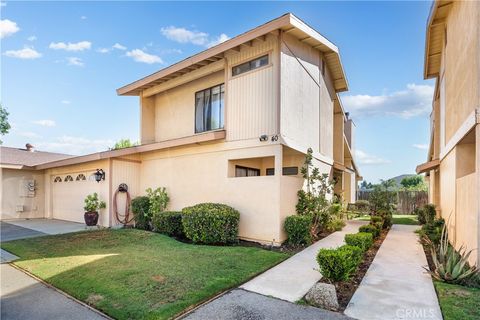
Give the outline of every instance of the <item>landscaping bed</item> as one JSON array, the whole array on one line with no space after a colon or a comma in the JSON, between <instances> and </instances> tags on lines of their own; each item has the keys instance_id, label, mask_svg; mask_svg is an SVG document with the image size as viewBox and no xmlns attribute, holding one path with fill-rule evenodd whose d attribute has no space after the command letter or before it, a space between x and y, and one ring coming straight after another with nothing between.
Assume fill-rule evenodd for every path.
<instances>
[{"instance_id":1,"label":"landscaping bed","mask_svg":"<svg viewBox=\"0 0 480 320\"><path fill-rule=\"evenodd\" d=\"M1 247L20 257L14 264L80 300L117 319L134 319L142 318L169 319L230 288L235 287L289 257L289 254L242 246L214 246L186 244L157 233L132 229L124 230L101 230L20 240L2 243Z\"/></svg>"},{"instance_id":2,"label":"landscaping bed","mask_svg":"<svg viewBox=\"0 0 480 320\"><path fill-rule=\"evenodd\" d=\"M360 284L367 271L374 259L381 245L385 239L388 233L388 229L382 231L377 239L375 239L373 244L371 248L364 253L363 259L356 271L351 277L348 281L344 281L332 282L324 278L319 281L325 283L330 283L334 285L337 293L338 302L340 307L338 311L344 311L353 295Z\"/></svg>"}]
</instances>

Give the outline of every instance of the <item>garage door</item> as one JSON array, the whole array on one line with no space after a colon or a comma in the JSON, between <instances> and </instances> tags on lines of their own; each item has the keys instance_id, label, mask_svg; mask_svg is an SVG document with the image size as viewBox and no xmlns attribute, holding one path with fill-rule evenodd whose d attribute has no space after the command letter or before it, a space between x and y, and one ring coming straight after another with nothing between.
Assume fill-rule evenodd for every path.
<instances>
[{"instance_id":1,"label":"garage door","mask_svg":"<svg viewBox=\"0 0 480 320\"><path fill-rule=\"evenodd\" d=\"M100 187L91 174L92 173L71 173L73 174L56 175L51 177L52 181L52 206L53 218L64 220L84 223L84 200L87 195L95 192L99 192Z\"/></svg>"}]
</instances>

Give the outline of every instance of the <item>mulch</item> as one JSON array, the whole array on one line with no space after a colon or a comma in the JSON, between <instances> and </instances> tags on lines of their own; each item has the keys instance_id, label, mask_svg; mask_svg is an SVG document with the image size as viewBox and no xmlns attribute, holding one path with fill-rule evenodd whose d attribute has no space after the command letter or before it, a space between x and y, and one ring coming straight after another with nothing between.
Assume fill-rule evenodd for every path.
<instances>
[{"instance_id":1,"label":"mulch","mask_svg":"<svg viewBox=\"0 0 480 320\"><path fill-rule=\"evenodd\" d=\"M363 260L357 269L356 273L352 276L350 280L346 281L335 282L333 283L323 278L319 281L325 283L330 283L335 285L337 294L338 302L340 307L340 311L344 311L353 295L360 284L363 278L374 259L381 245L386 237L388 233L389 229L382 231L380 235L375 241L372 247L364 254L364 258Z\"/></svg>"}]
</instances>

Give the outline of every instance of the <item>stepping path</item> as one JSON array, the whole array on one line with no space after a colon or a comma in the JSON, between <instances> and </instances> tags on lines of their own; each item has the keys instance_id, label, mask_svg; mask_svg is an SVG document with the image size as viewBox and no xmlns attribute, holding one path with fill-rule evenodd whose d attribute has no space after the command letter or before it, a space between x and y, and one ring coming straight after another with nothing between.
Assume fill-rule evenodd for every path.
<instances>
[{"instance_id":1,"label":"stepping path","mask_svg":"<svg viewBox=\"0 0 480 320\"><path fill-rule=\"evenodd\" d=\"M422 267L427 265L426 257L422 247L418 240L418 235L414 233L418 226L394 225L388 234L360 285L353 296L344 313L349 316L360 320L387 319L443 319L431 277L425 271Z\"/></svg>"},{"instance_id":2,"label":"stepping path","mask_svg":"<svg viewBox=\"0 0 480 320\"><path fill-rule=\"evenodd\" d=\"M316 261L317 254L320 248L334 248L344 244L344 238L345 234L358 232L358 228L362 225L368 223L361 221L348 221L342 231L335 232L323 239L318 241L312 245L276 266L251 280L240 287L246 290L292 302L295 302L301 299L313 285L321 279L321 275L318 270L318 265Z\"/></svg>"}]
</instances>

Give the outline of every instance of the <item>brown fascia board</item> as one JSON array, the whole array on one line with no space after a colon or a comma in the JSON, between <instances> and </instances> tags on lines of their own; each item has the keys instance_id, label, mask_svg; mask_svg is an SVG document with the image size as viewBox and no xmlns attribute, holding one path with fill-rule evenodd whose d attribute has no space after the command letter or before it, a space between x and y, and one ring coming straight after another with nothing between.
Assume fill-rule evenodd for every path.
<instances>
[{"instance_id":1,"label":"brown fascia board","mask_svg":"<svg viewBox=\"0 0 480 320\"><path fill-rule=\"evenodd\" d=\"M117 150L105 151L82 156L74 157L56 161L50 162L35 166L35 170L40 170L71 165L106 159L129 155L133 154L146 152L165 149L174 147L178 147L187 145L224 139L226 136L225 130L220 130L209 132L165 141L141 145Z\"/></svg>"},{"instance_id":2,"label":"brown fascia board","mask_svg":"<svg viewBox=\"0 0 480 320\"><path fill-rule=\"evenodd\" d=\"M336 91L345 91L349 89L339 55L338 48L332 43L320 34L291 13L282 16L224 42L190 57L143 78L117 89L117 95L139 95L142 87L178 71L198 63L204 60L222 53L261 36L280 29L288 27L293 27L303 32L315 40L321 43L338 56L337 58L342 71L342 77L345 82L345 86Z\"/></svg>"},{"instance_id":3,"label":"brown fascia board","mask_svg":"<svg viewBox=\"0 0 480 320\"><path fill-rule=\"evenodd\" d=\"M416 173L418 174L426 172L436 168L440 165L440 161L437 159L418 165L416 168Z\"/></svg>"}]
</instances>

